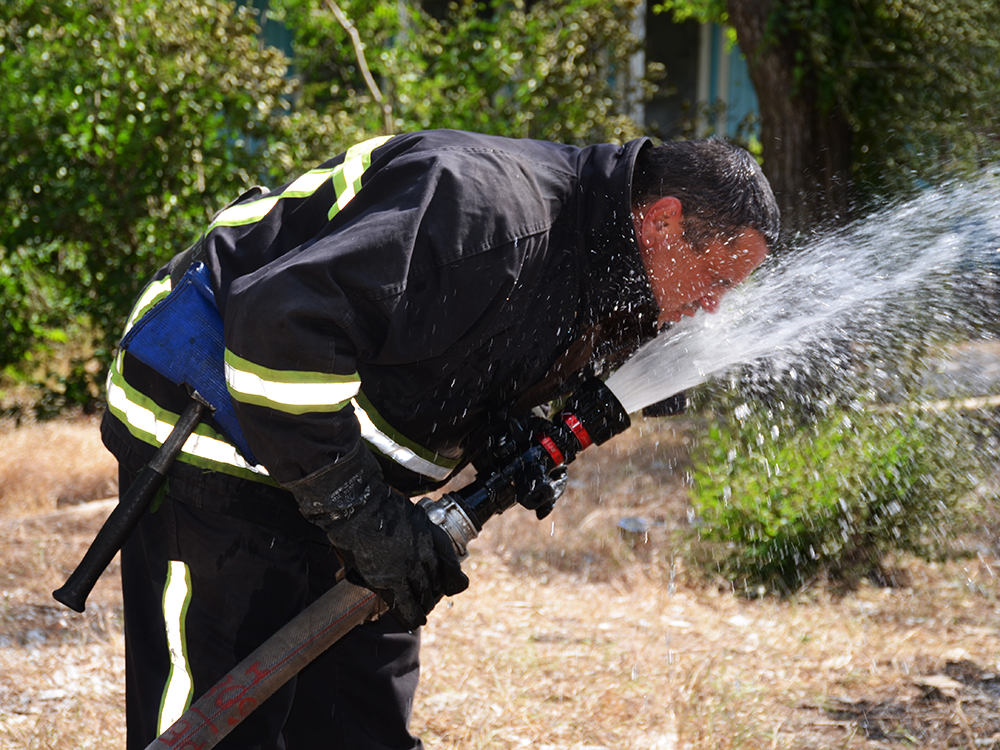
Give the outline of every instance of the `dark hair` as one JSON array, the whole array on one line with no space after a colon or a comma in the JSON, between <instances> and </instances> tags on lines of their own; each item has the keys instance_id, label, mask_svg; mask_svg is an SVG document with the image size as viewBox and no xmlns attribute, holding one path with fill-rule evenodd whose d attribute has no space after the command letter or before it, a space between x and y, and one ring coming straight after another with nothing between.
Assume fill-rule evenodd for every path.
<instances>
[{"instance_id":1,"label":"dark hair","mask_svg":"<svg viewBox=\"0 0 1000 750\"><path fill-rule=\"evenodd\" d=\"M637 157L633 173L632 190L632 205L639 208L661 197L674 196L680 200L685 217L685 234L696 246L706 239L721 235L734 235L744 228L754 228L762 234L771 248L777 243L780 227L780 213L771 188L756 160L745 150L717 138L701 140L674 141L642 149Z\"/></svg>"}]
</instances>

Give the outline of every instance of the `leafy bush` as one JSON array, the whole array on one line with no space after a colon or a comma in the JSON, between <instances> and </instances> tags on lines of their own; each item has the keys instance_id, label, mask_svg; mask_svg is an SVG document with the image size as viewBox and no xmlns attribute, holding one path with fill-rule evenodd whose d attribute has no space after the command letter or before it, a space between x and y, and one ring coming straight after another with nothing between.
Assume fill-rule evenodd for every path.
<instances>
[{"instance_id":1,"label":"leafy bush","mask_svg":"<svg viewBox=\"0 0 1000 750\"><path fill-rule=\"evenodd\" d=\"M382 89L379 103L361 76L356 53L345 31L330 13L318 12L312 0L271 0L271 15L295 31L296 67L300 77L299 105L327 114L347 112L351 116L342 124L373 132L382 128L386 108L395 130L454 128L515 137L541 138L582 145L595 142L628 140L641 134L641 128L629 118L630 110L650 92L645 81L636 79L630 68L631 56L641 48L630 26L642 6L637 0L542 0L532 2L497 0L402 4L389 0L340 0L339 4L365 41L367 63Z\"/></svg>"},{"instance_id":2,"label":"leafy bush","mask_svg":"<svg viewBox=\"0 0 1000 750\"><path fill-rule=\"evenodd\" d=\"M253 15L222 0L156 0L119 4L95 0L11 0L0 7L0 208L0 366L15 378L33 378L33 362L45 354L46 341L72 335L84 361L72 363L61 397L89 400L102 380L99 367L90 367L87 358L106 361L127 311L148 275L160 264L193 241L209 216L253 183L284 173L288 166L273 141L284 125L291 84L286 75L288 62L278 51L260 45Z\"/></svg>"},{"instance_id":3,"label":"leafy bush","mask_svg":"<svg viewBox=\"0 0 1000 750\"><path fill-rule=\"evenodd\" d=\"M694 472L695 502L701 539L722 544L721 571L745 592L774 591L787 594L808 585L822 573L847 584L880 569L880 561L891 552L907 552L929 559L940 556L970 511L969 495L983 474L985 455L981 425L952 411L910 411L904 407L875 411L832 406L811 421L782 417L781 410L747 402L712 427L698 445Z\"/></svg>"}]
</instances>

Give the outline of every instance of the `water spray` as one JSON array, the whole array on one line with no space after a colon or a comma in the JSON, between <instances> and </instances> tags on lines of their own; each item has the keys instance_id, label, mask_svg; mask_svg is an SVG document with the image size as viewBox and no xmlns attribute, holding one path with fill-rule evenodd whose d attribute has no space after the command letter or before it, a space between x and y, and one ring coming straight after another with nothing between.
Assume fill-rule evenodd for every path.
<instances>
[{"instance_id":1,"label":"water spray","mask_svg":"<svg viewBox=\"0 0 1000 750\"><path fill-rule=\"evenodd\" d=\"M706 382L740 366L766 362L787 372L830 350L829 341L847 341L877 350L902 328L920 326L953 333L957 328L982 329L992 324L993 314L971 319L961 286L971 279L995 279L1000 269L1000 183L989 175L974 182L959 183L928 191L911 201L884 210L765 263L747 283L726 295L717 314L690 317L648 344L607 379L607 385L629 413Z\"/></svg>"}]
</instances>

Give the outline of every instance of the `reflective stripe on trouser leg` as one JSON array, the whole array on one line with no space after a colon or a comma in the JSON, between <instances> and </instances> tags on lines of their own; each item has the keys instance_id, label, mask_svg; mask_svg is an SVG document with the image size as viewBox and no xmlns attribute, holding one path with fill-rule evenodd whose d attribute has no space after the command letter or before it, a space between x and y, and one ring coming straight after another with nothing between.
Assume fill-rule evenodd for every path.
<instances>
[{"instance_id":1,"label":"reflective stripe on trouser leg","mask_svg":"<svg viewBox=\"0 0 1000 750\"><path fill-rule=\"evenodd\" d=\"M176 721L189 706L193 692L193 681L187 655L186 632L186 616L191 597L191 576L187 565L178 561L168 561L168 569L163 598L163 611L170 661L170 671L163 693L158 722L158 732L162 732Z\"/></svg>"}]
</instances>

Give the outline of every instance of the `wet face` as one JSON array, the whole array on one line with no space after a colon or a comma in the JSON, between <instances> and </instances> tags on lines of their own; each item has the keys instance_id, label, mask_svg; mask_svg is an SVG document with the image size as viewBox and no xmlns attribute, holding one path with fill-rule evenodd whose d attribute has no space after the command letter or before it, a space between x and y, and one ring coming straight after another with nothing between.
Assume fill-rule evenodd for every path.
<instances>
[{"instance_id":1,"label":"wet face","mask_svg":"<svg viewBox=\"0 0 1000 750\"><path fill-rule=\"evenodd\" d=\"M718 310L721 298L730 288L744 282L766 257L768 248L764 238L757 230L746 228L736 236L710 239L696 247L684 236L683 216L679 200L667 196L635 212L636 233L643 261L660 311L659 320L661 324L680 321L684 316L693 316L700 308L712 314Z\"/></svg>"}]
</instances>

